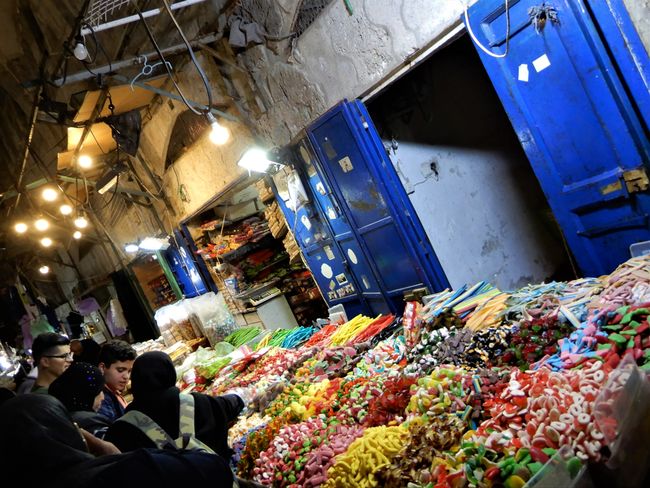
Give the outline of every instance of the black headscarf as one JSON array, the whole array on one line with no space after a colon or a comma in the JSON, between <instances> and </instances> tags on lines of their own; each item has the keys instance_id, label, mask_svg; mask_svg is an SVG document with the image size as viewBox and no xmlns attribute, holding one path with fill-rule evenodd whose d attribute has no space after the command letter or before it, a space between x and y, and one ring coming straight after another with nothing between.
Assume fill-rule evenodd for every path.
<instances>
[{"instance_id":1,"label":"black headscarf","mask_svg":"<svg viewBox=\"0 0 650 488\"><path fill-rule=\"evenodd\" d=\"M0 408L0 430L2 437L0 444L0 472L28 475L28 486L47 486L53 488L97 488L118 486L125 488L152 486L159 488L176 488L184 484L191 486L209 484L216 487L232 487L233 476L226 462L219 456L193 451L181 451L177 452L143 449L128 453L96 458L86 451L84 441L65 408L57 399L49 395L25 394L5 402Z\"/></svg>"},{"instance_id":2,"label":"black headscarf","mask_svg":"<svg viewBox=\"0 0 650 488\"><path fill-rule=\"evenodd\" d=\"M70 412L83 411L92 412L94 399L101 392L105 382L103 374L99 368L90 364L81 362L75 362L70 365L68 369L51 384L48 391L50 395L52 395L59 399Z\"/></svg>"},{"instance_id":3,"label":"black headscarf","mask_svg":"<svg viewBox=\"0 0 650 488\"><path fill-rule=\"evenodd\" d=\"M80 353L74 356L74 361L85 362L97 366L99 362L99 358L101 347L96 341L90 338L80 340L80 342L82 349Z\"/></svg>"},{"instance_id":4,"label":"black headscarf","mask_svg":"<svg viewBox=\"0 0 650 488\"><path fill-rule=\"evenodd\" d=\"M158 394L171 388L175 388L176 380L176 372L172 360L166 353L159 351L151 351L141 355L134 361L131 377L131 390L134 398L134 402L143 397L152 394Z\"/></svg>"}]
</instances>

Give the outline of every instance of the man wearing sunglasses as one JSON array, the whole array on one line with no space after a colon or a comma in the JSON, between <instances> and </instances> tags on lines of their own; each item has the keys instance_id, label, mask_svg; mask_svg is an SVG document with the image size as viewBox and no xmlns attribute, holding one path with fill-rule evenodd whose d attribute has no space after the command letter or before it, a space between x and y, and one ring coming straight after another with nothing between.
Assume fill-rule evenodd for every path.
<instances>
[{"instance_id":1,"label":"man wearing sunglasses","mask_svg":"<svg viewBox=\"0 0 650 488\"><path fill-rule=\"evenodd\" d=\"M38 374L30 393L38 393L47 394L50 384L64 372L70 365L73 361L73 354L70 348L70 341L67 337L54 333L42 333L35 338L32 347L32 355L34 360L34 364L38 369Z\"/></svg>"}]
</instances>

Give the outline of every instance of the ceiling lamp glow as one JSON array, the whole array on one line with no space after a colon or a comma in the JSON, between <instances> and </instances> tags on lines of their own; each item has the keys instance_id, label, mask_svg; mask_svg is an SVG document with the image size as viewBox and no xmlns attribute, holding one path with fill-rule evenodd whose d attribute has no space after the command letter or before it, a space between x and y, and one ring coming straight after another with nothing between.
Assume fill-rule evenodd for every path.
<instances>
[{"instance_id":1,"label":"ceiling lamp glow","mask_svg":"<svg viewBox=\"0 0 650 488\"><path fill-rule=\"evenodd\" d=\"M129 243L125 245L125 251L128 253L133 253L138 252L139 248L138 244L133 243Z\"/></svg>"},{"instance_id":2,"label":"ceiling lamp glow","mask_svg":"<svg viewBox=\"0 0 650 488\"><path fill-rule=\"evenodd\" d=\"M251 148L246 152L238 162L238 165L250 171L261 172L263 173L267 171L270 165L275 164L275 165L280 164L269 160L266 152L259 148Z\"/></svg>"},{"instance_id":3,"label":"ceiling lamp glow","mask_svg":"<svg viewBox=\"0 0 650 488\"><path fill-rule=\"evenodd\" d=\"M42 231L46 231L49 227L49 221L43 218L40 218L36 220L34 224L37 230Z\"/></svg>"},{"instance_id":4,"label":"ceiling lamp glow","mask_svg":"<svg viewBox=\"0 0 650 488\"><path fill-rule=\"evenodd\" d=\"M40 242L43 247L49 247L52 245L53 241L48 237L43 237Z\"/></svg>"},{"instance_id":5,"label":"ceiling lamp glow","mask_svg":"<svg viewBox=\"0 0 650 488\"><path fill-rule=\"evenodd\" d=\"M93 162L91 157L87 155L80 155L77 161L80 168L84 169L88 169L92 167Z\"/></svg>"},{"instance_id":6,"label":"ceiling lamp glow","mask_svg":"<svg viewBox=\"0 0 650 488\"><path fill-rule=\"evenodd\" d=\"M78 230L73 233L73 238L78 240L79 239L82 237L82 233Z\"/></svg>"},{"instance_id":7,"label":"ceiling lamp glow","mask_svg":"<svg viewBox=\"0 0 650 488\"><path fill-rule=\"evenodd\" d=\"M50 269L47 265L44 265L39 268L39 272L44 275L48 274Z\"/></svg>"},{"instance_id":8,"label":"ceiling lamp glow","mask_svg":"<svg viewBox=\"0 0 650 488\"><path fill-rule=\"evenodd\" d=\"M23 222L19 222L15 224L14 228L17 233L21 234L25 233L28 229L28 225Z\"/></svg>"},{"instance_id":9,"label":"ceiling lamp glow","mask_svg":"<svg viewBox=\"0 0 650 488\"><path fill-rule=\"evenodd\" d=\"M88 222L86 218L84 216L80 215L74 220L74 224L77 228L82 229L86 228L88 226Z\"/></svg>"},{"instance_id":10,"label":"ceiling lamp glow","mask_svg":"<svg viewBox=\"0 0 650 488\"><path fill-rule=\"evenodd\" d=\"M163 238L147 237L141 241L139 245L139 249L150 251L157 251L167 249L169 246L169 242Z\"/></svg>"},{"instance_id":11,"label":"ceiling lamp glow","mask_svg":"<svg viewBox=\"0 0 650 488\"><path fill-rule=\"evenodd\" d=\"M61 214L66 216L71 214L73 211L73 207L67 204L62 204L59 209Z\"/></svg>"},{"instance_id":12,"label":"ceiling lamp glow","mask_svg":"<svg viewBox=\"0 0 650 488\"><path fill-rule=\"evenodd\" d=\"M221 125L210 112L207 117L211 127L210 135L209 135L211 142L217 145L223 145L229 140L230 136L230 131L225 127Z\"/></svg>"},{"instance_id":13,"label":"ceiling lamp glow","mask_svg":"<svg viewBox=\"0 0 650 488\"><path fill-rule=\"evenodd\" d=\"M42 195L43 199L50 202L55 200L57 199L59 194L58 193L55 189L48 187L43 190Z\"/></svg>"}]
</instances>

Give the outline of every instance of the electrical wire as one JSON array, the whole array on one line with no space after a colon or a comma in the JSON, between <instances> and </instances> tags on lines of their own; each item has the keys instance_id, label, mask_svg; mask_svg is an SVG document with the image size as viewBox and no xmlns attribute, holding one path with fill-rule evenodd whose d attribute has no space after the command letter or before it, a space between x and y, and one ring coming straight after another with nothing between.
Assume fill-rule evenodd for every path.
<instances>
[{"instance_id":1,"label":"electrical wire","mask_svg":"<svg viewBox=\"0 0 650 488\"><path fill-rule=\"evenodd\" d=\"M110 57L104 48L102 43L98 41L96 34L94 30L90 24L86 24L81 28L85 27L89 29L93 38L94 43L103 54L107 61L109 66L109 73L113 72L112 65L112 61ZM97 52L94 56L96 57Z\"/></svg>"},{"instance_id":2,"label":"electrical wire","mask_svg":"<svg viewBox=\"0 0 650 488\"><path fill-rule=\"evenodd\" d=\"M136 1L133 2L136 12L145 28L148 36L155 49L173 84L180 96L183 102L194 114L207 116L210 112L212 105L212 93L206 76L195 57L192 49L190 45L172 13L166 0L163 0L166 7L176 27L179 31L184 42L188 48L191 57L202 79L205 86L208 99L208 104L204 109L198 110L193 107L186 98L180 87L176 81L171 70L150 29Z\"/></svg>"},{"instance_id":3,"label":"electrical wire","mask_svg":"<svg viewBox=\"0 0 650 488\"><path fill-rule=\"evenodd\" d=\"M510 15L509 8L510 10L509 0L505 0L504 4L505 8L506 24L505 51L501 54L496 54L484 46L476 37L472 29L469 17L467 3L463 3L465 23L470 36L476 45L486 54L494 58L505 58L507 55L509 50L510 30Z\"/></svg>"}]
</instances>

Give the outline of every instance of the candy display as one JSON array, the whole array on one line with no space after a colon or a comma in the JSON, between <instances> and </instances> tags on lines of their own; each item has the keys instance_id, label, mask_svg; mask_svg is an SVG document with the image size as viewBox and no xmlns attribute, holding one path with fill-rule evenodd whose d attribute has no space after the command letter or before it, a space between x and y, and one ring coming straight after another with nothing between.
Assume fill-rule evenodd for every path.
<instances>
[{"instance_id":1,"label":"candy display","mask_svg":"<svg viewBox=\"0 0 650 488\"><path fill-rule=\"evenodd\" d=\"M227 355L228 364L221 367L218 358L198 365L194 370L215 375L207 391L218 394L246 389L254 394L241 420L230 430L230 443L235 453L231 463L239 475L273 487L400 487L423 488L498 487L519 488L545 480L546 486L572 486L576 478L589 476L588 466L606 467L623 436L635 435L631 420L642 422L650 413L650 401L634 404L634 415L630 415L630 398L645 398L639 391L650 393L645 371L650 369L650 303L646 294L650 280L650 257L630 259L608 277L527 286L506 293L483 282L406 303L403 319L389 315L372 318L360 315L345 323L313 328L282 329L266 332L254 350L246 346L254 336L253 331L242 329L226 339L238 348ZM650 455L650 449L637 442L634 455ZM643 462L627 469L646 470Z\"/></svg>"}]
</instances>

